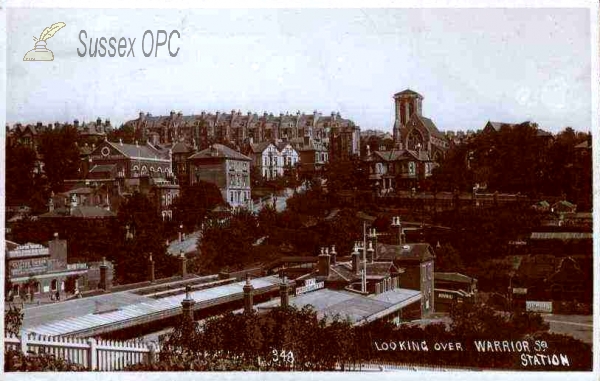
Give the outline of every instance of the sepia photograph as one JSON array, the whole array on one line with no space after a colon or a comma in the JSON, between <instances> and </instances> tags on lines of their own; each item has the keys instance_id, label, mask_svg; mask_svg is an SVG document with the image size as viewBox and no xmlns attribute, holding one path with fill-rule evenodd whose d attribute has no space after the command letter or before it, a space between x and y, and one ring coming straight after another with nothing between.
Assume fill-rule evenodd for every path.
<instances>
[{"instance_id":1,"label":"sepia photograph","mask_svg":"<svg viewBox=\"0 0 600 381\"><path fill-rule=\"evenodd\" d=\"M598 1L562 2L561 7L465 3L461 7L416 5L410 7L292 8L129 8L32 7L25 1L4 7L6 111L1 189L4 257L4 375L12 377L27 372L46 372L53 380L63 372L110 372L120 378L140 377L142 372L199 372L213 380L234 372L305 375L311 371L371 377L390 372L409 374L452 372L508 373L510 378L536 372L559 372L590 379L594 374L594 324L593 145L598 126Z\"/></svg>"}]
</instances>

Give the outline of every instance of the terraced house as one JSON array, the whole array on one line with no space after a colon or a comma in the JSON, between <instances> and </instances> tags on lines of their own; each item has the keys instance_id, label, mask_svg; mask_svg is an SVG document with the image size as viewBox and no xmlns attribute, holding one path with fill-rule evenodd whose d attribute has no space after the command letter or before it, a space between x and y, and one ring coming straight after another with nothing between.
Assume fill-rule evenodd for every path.
<instances>
[{"instance_id":1,"label":"terraced house","mask_svg":"<svg viewBox=\"0 0 600 381\"><path fill-rule=\"evenodd\" d=\"M342 118L339 113L333 113L329 116L324 116L316 111L311 114L297 112L296 114L282 113L277 116L267 113L260 115L249 112L245 114L232 110L231 113L209 113L203 112L199 115L184 115L180 112L173 111L167 116L153 116L149 114L140 113L137 119L128 121L124 124L133 128L138 136L151 142L155 145L164 145L183 141L192 146L196 146L200 149L205 149L213 143L220 143L234 146L243 152L251 144L270 142L277 144L288 141L296 150L299 145L304 145L305 136L311 141L323 144L331 152L332 158L359 155L360 129L352 120Z\"/></svg>"}]
</instances>

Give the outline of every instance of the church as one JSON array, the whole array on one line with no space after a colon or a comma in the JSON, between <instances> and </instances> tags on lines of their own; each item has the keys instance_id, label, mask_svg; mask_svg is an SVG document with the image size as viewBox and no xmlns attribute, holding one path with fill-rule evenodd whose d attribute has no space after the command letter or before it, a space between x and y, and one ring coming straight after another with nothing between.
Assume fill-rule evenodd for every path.
<instances>
[{"instance_id":1,"label":"church","mask_svg":"<svg viewBox=\"0 0 600 381\"><path fill-rule=\"evenodd\" d=\"M395 121L393 129L394 146L390 151L384 148L367 146L367 156L362 160L369 164L369 178L374 189L382 196L400 189L411 189L420 190L424 184L424 181L432 175L432 171L444 157L449 147L449 143L444 134L439 131L432 120L422 115L422 106L423 96L414 91L408 89L397 93L393 96L395 109Z\"/></svg>"},{"instance_id":2,"label":"church","mask_svg":"<svg viewBox=\"0 0 600 381\"><path fill-rule=\"evenodd\" d=\"M393 129L393 137L397 148L402 150L423 151L427 152L432 161L437 163L444 157L449 145L448 141L444 134L439 131L432 120L423 116L422 111L423 96L413 90L407 89L394 95L395 111L395 121Z\"/></svg>"}]
</instances>

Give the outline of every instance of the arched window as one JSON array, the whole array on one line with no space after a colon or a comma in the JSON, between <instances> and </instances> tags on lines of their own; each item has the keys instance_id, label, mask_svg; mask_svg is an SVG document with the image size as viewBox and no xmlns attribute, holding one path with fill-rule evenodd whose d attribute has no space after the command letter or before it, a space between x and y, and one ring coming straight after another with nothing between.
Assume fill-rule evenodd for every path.
<instances>
[{"instance_id":1,"label":"arched window","mask_svg":"<svg viewBox=\"0 0 600 381\"><path fill-rule=\"evenodd\" d=\"M148 174L148 170L146 166L144 166L146 165L142 166L141 171L141 175L145 175Z\"/></svg>"}]
</instances>

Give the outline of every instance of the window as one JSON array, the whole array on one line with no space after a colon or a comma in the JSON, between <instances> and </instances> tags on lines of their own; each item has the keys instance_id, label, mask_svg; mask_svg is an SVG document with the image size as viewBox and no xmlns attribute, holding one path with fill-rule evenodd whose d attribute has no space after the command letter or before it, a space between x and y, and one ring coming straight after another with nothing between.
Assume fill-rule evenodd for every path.
<instances>
[{"instance_id":1,"label":"window","mask_svg":"<svg viewBox=\"0 0 600 381\"><path fill-rule=\"evenodd\" d=\"M232 192L234 191L230 192L230 202L233 203L234 201L234 192Z\"/></svg>"}]
</instances>

